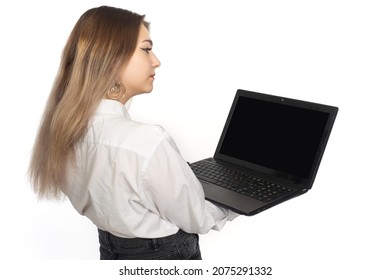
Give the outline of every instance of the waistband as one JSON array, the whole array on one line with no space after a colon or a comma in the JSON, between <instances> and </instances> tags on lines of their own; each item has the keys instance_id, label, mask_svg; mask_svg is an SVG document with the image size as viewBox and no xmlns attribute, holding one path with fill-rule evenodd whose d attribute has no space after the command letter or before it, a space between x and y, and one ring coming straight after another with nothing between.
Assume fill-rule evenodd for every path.
<instances>
[{"instance_id":1,"label":"waistband","mask_svg":"<svg viewBox=\"0 0 390 280\"><path fill-rule=\"evenodd\" d=\"M158 238L151 238L153 239L145 238L127 238L119 237L114 235L109 232L99 229L98 228L99 238L102 241L109 242L112 244L119 244L128 248L138 248L142 247L145 248L149 247L153 248L157 248L162 245L166 244L171 243L179 237L183 235L187 235L187 233L179 229L177 233L169 236Z\"/></svg>"}]
</instances>

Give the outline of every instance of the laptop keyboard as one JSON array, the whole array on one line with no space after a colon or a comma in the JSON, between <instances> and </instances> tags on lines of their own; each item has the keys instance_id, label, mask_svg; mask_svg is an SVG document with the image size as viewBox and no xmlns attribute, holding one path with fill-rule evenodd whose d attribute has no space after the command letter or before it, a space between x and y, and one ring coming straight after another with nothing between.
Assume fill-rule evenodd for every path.
<instances>
[{"instance_id":1,"label":"laptop keyboard","mask_svg":"<svg viewBox=\"0 0 390 280\"><path fill-rule=\"evenodd\" d=\"M242 194L265 202L270 202L293 191L293 189L258 178L245 173L222 166L214 164L208 161L199 161L190 165L196 176L200 179L213 183L217 185Z\"/></svg>"}]
</instances>

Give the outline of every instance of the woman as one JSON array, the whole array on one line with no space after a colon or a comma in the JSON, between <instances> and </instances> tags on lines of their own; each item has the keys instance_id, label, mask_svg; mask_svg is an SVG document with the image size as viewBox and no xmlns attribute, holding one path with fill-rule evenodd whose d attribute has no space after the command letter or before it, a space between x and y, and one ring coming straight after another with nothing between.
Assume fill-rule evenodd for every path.
<instances>
[{"instance_id":1,"label":"woman","mask_svg":"<svg viewBox=\"0 0 390 280\"><path fill-rule=\"evenodd\" d=\"M204 194L201 186L186 162L181 156L172 138L159 126L136 122L131 119L124 104L135 95L152 92L155 72L161 63L152 51L153 45L144 16L121 9L105 6L91 9L84 13L76 24L65 46L58 74L51 92L37 137L30 165L30 176L33 187L39 197L58 198L65 194L79 213L86 216L98 227L101 259L201 259L197 234L207 232L211 229L219 229L229 220L238 215L204 200Z\"/></svg>"}]
</instances>

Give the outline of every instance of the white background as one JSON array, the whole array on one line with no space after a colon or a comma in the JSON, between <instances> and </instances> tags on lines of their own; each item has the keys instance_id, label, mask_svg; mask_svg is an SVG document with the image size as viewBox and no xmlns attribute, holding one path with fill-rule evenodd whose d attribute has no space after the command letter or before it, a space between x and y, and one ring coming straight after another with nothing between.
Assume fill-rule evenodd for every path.
<instances>
[{"instance_id":1,"label":"white background","mask_svg":"<svg viewBox=\"0 0 390 280\"><path fill-rule=\"evenodd\" d=\"M239 217L219 232L211 232L201 237L201 251L206 263L222 265L253 265L274 267L272 279L340 279L356 277L375 279L389 279L390 242L389 217L390 210L388 173L390 152L389 148L390 36L390 10L386 2L377 0L363 1L332 0L328 1L251 1L247 0L233 1L109 1L14 1L2 5L0 15L1 44L0 59L2 100L0 104L1 124L0 166L1 178L1 258L15 268L15 261L21 262L19 273L38 264L33 260L95 260L99 259L97 233L93 224L74 210L69 202L38 202L29 185L26 176L30 154L43 109L59 64L61 52L74 24L85 10L105 4L128 9L148 16L155 51L163 65L157 71L154 92L134 98L130 108L132 117L136 120L162 124L174 138L185 159L190 162L212 155L236 90L240 88L338 106L339 112L313 188L309 193L252 217Z\"/></svg>"}]
</instances>

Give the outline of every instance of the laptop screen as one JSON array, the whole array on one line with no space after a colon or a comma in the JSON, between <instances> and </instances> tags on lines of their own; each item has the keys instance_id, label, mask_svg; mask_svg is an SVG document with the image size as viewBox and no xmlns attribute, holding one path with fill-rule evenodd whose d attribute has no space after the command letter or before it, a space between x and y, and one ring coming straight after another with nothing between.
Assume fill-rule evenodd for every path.
<instances>
[{"instance_id":1,"label":"laptop screen","mask_svg":"<svg viewBox=\"0 0 390 280\"><path fill-rule=\"evenodd\" d=\"M329 118L329 113L324 111L311 109L295 103L295 100L281 98L273 100L249 97L244 95L236 96L217 151L218 154L264 168L273 172L280 172L289 176L308 179L320 147Z\"/></svg>"}]
</instances>

